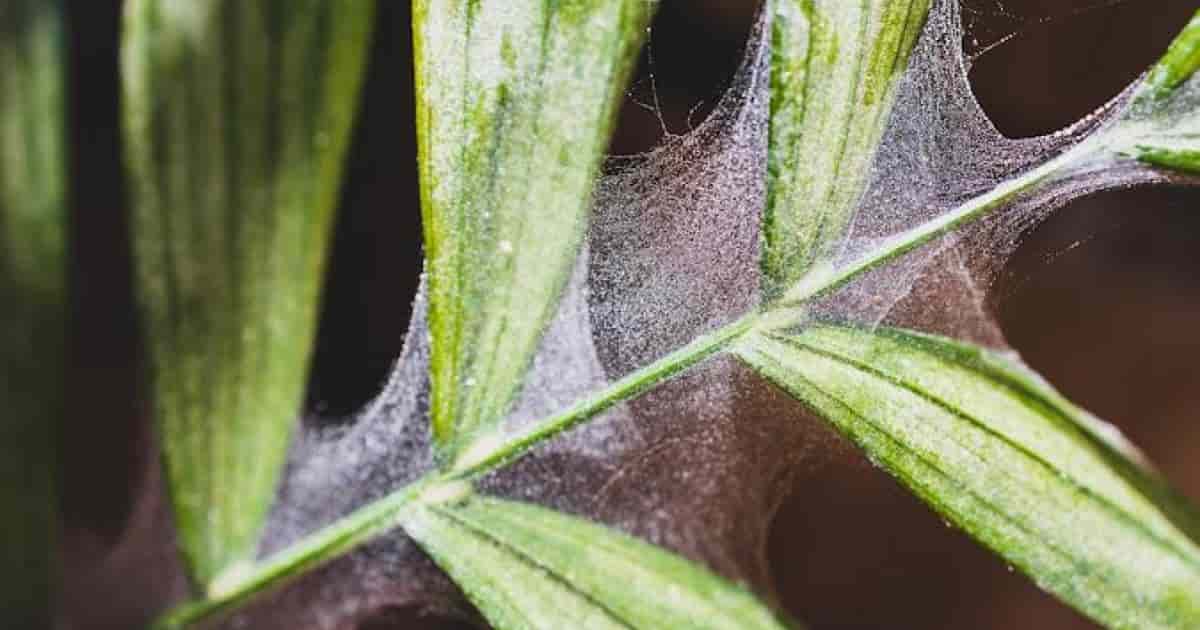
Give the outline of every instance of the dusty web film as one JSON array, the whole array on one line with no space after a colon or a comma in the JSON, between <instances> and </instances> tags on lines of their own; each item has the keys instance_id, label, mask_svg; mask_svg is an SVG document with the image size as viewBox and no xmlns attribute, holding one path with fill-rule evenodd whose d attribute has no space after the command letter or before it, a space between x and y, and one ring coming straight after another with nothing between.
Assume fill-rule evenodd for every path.
<instances>
[{"instance_id":1,"label":"dusty web film","mask_svg":"<svg viewBox=\"0 0 1200 630\"><path fill-rule=\"evenodd\" d=\"M763 14L752 28L741 65L713 112L687 132L668 135L649 153L611 158L595 187L592 219L583 249L506 425L514 433L669 352L760 307L759 220L764 207L769 102L769 16ZM718 356L540 447L527 457L480 480L480 491L539 503L619 528L693 558L773 599L765 549L771 520L797 474L847 445L807 412L729 357ZM944 217L965 201L1052 159L1127 116L1128 91L1061 132L1035 138L1007 139L988 120L969 89L967 74L971 60L1026 25L1015 17L1010 28L964 35L963 27L979 20L953 0L937 0L901 84L865 193L845 238L818 267L841 270L921 224ZM1057 207L1097 190L1170 180L1128 159L1107 158L1082 161L967 228L954 231L858 278L809 307L808 317L870 326L893 325L940 333L1009 351L992 310L990 286L1023 235ZM429 426L429 341L423 288L417 298L404 350L382 392L351 421L336 425L303 421L260 553L265 556L420 477L434 467ZM221 624L230 627L351 629L383 608L412 607L475 620L461 595L401 532L393 532L259 600Z\"/></svg>"},{"instance_id":2,"label":"dusty web film","mask_svg":"<svg viewBox=\"0 0 1200 630\"><path fill-rule=\"evenodd\" d=\"M691 130L666 136L660 146L645 154L612 158L596 187L593 215L586 245L506 425L514 432L759 306L759 218L764 202L768 93L767 20L764 15L752 31L741 67L711 114ZM844 447L838 439L732 359L717 357L537 449L531 456L482 480L481 491L540 503L606 523L682 553L772 596L764 549L770 521L794 474L824 453ZM937 2L903 81L871 177L848 234L826 264L836 270L924 222L936 220L963 202L1053 158L1109 125L1126 108L1128 93L1060 132L1030 139L1006 139L987 119L968 88L962 17L957 2ZM989 303L989 287L1022 235L1060 205L1092 191L1160 180L1164 177L1129 160L1087 160L972 225L944 236L850 283L812 307L812 317L868 325L901 325L1007 348ZM426 369L428 340L419 299L407 349L386 391L350 426L329 431L311 429L299 439L265 551L278 547L412 480L430 468ZM456 593L398 532L368 546L277 596L330 628L346 627L378 606L415 604L471 616ZM265 616L278 623L278 604L267 600L241 617L257 626Z\"/></svg>"},{"instance_id":3,"label":"dusty web film","mask_svg":"<svg viewBox=\"0 0 1200 630\"><path fill-rule=\"evenodd\" d=\"M1129 107L1133 90L1127 90L1073 125L1044 136L1016 139L1004 137L991 123L971 92L966 78L975 55L965 54L960 42L980 41L963 35L958 7L944 2L935 7L900 88L895 108L872 172L872 180L862 200L846 240L832 266L848 264L920 224L946 215L960 204L1077 147L1087 139L1099 136L1120 120L1138 117ZM864 276L822 303L817 310L820 316L869 325L886 324L906 326L1007 349L990 303L991 286L1024 235L1054 211L1074 199L1102 190L1185 180L1097 150L1097 157L1082 159L1027 194L1021 195L979 220ZM989 35L998 42L1020 35L1021 30ZM1013 20L1014 29L1052 18Z\"/></svg>"}]
</instances>

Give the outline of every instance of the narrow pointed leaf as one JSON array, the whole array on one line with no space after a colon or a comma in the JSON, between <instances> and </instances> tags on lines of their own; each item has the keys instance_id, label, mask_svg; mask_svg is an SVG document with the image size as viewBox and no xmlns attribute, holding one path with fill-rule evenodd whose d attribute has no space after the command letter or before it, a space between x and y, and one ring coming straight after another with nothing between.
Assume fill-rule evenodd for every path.
<instances>
[{"instance_id":1,"label":"narrow pointed leaf","mask_svg":"<svg viewBox=\"0 0 1200 630\"><path fill-rule=\"evenodd\" d=\"M587 1L501 0L415 1L414 16L420 173L430 301L432 417L438 443L456 451L480 428L498 421L512 402L575 259L585 226L591 185L607 143L617 104L656 3L648 0Z\"/></svg>"},{"instance_id":2,"label":"narrow pointed leaf","mask_svg":"<svg viewBox=\"0 0 1200 630\"><path fill-rule=\"evenodd\" d=\"M285 3L263 0L132 0L126 3L122 55L125 137L132 196L138 286L152 362L155 406L179 541L194 578L211 589L219 573L235 574L253 555L259 528L271 503L304 386L330 224L369 37L374 2L367 0L307 0Z\"/></svg>"},{"instance_id":3,"label":"narrow pointed leaf","mask_svg":"<svg viewBox=\"0 0 1200 630\"><path fill-rule=\"evenodd\" d=\"M65 392L62 378L66 309L66 210L64 200L63 28L60 2L41 0L0 0L0 505L4 506L0 532L0 616L9 628L50 628L54 554L52 548L57 519L54 478L57 464L55 438Z\"/></svg>"},{"instance_id":4,"label":"narrow pointed leaf","mask_svg":"<svg viewBox=\"0 0 1200 630\"><path fill-rule=\"evenodd\" d=\"M870 166L888 118L895 91L930 8L930 0L771 0L773 31L769 149L768 198L764 212L762 264L768 296L774 296L795 282L842 237L868 181Z\"/></svg>"},{"instance_id":5,"label":"narrow pointed leaf","mask_svg":"<svg viewBox=\"0 0 1200 630\"><path fill-rule=\"evenodd\" d=\"M592 523L535 506L473 496L459 503L422 506L405 523L406 529L457 582L497 630L520 630L574 628L643 630L670 628L749 630L784 627L751 594L680 557L636 539Z\"/></svg>"},{"instance_id":6,"label":"narrow pointed leaf","mask_svg":"<svg viewBox=\"0 0 1200 630\"><path fill-rule=\"evenodd\" d=\"M874 331L816 324L797 333L766 332L749 335L735 351L745 362L813 409L863 448L871 459L891 473L944 516L1034 578L1039 585L1105 625L1126 628L1180 628L1200 625L1200 551L1190 536L1197 532L1195 512L1179 500L1156 478L1136 463L1136 455L1110 428L1070 404L1037 377L1000 356L950 340L889 329Z\"/></svg>"},{"instance_id":7,"label":"narrow pointed leaf","mask_svg":"<svg viewBox=\"0 0 1200 630\"><path fill-rule=\"evenodd\" d=\"M1136 146L1135 151L1136 158L1143 162L1168 169L1195 174L1200 174L1200 148L1191 148L1200 146L1200 137L1192 141L1189 145L1180 147L1172 147L1168 145L1140 144Z\"/></svg>"}]
</instances>

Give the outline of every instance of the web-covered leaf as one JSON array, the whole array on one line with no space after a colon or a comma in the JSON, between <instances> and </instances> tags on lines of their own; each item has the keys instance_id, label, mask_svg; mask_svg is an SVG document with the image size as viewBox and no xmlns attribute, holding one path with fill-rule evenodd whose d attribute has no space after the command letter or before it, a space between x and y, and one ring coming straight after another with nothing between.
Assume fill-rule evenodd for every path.
<instances>
[{"instance_id":1,"label":"web-covered leaf","mask_svg":"<svg viewBox=\"0 0 1200 630\"><path fill-rule=\"evenodd\" d=\"M414 2L414 30L423 222L430 305L432 420L436 443L453 453L502 420L518 390L569 274L586 227L589 191L608 141L618 102L656 3L643 0L608 2L523 0L515 2L460 0L437 2Z\"/></svg>"},{"instance_id":2,"label":"web-covered leaf","mask_svg":"<svg viewBox=\"0 0 1200 630\"><path fill-rule=\"evenodd\" d=\"M1200 624L1200 550L1190 536L1200 531L1195 514L1164 488L1161 481L1130 459L1129 447L1030 373L998 355L946 339L886 328L874 330L813 324L791 332L778 331L748 334L733 352L828 420L932 507L1032 577L1044 587L1101 622L1115 627L1176 628Z\"/></svg>"},{"instance_id":3,"label":"web-covered leaf","mask_svg":"<svg viewBox=\"0 0 1200 630\"><path fill-rule=\"evenodd\" d=\"M735 346L738 356L831 423L937 510L1033 577L1038 584L1101 622L1116 627L1174 627L1195 625L1199 611L1195 512L1131 460L1139 459L1105 424L1080 411L1019 365L951 340L874 326L882 319L953 322L955 304L971 304L979 279L968 266L940 268L960 256L1003 257L1005 240L1033 223L1022 217L1022 207L1042 214L1064 197L1127 180L1124 153L1155 166L1188 171L1188 154L1194 150L1197 103L1194 94L1197 31L1194 20L1172 45L1160 63L1103 117L1066 134L1056 153L996 180L965 201L957 200L912 227L902 226L880 239L867 239L829 269L809 272L782 297L785 307ZM856 328L812 323L808 310L860 323ZM938 297L933 305L904 299L906 293L919 290ZM860 225L871 231L883 216L860 215ZM881 314L872 315L872 300L886 304ZM876 171L884 181L908 175ZM982 305L976 305L976 320L988 323ZM993 218L982 229L972 223ZM889 166L886 153L876 167Z\"/></svg>"},{"instance_id":4,"label":"web-covered leaf","mask_svg":"<svg viewBox=\"0 0 1200 630\"><path fill-rule=\"evenodd\" d=\"M499 630L554 630L565 628L648 630L663 628L693 628L699 630L780 630L784 627L752 594L681 558L633 538L579 519L531 505L473 496L464 500L421 506L404 520L405 528L464 589L492 625Z\"/></svg>"},{"instance_id":5,"label":"web-covered leaf","mask_svg":"<svg viewBox=\"0 0 1200 630\"><path fill-rule=\"evenodd\" d=\"M776 293L797 280L815 261L840 244L868 180L869 168L888 119L896 86L908 65L909 55L920 33L931 4L929 0L899 0L879 2L772 0L771 97L768 190L762 228L762 265L768 294Z\"/></svg>"},{"instance_id":6,"label":"web-covered leaf","mask_svg":"<svg viewBox=\"0 0 1200 630\"><path fill-rule=\"evenodd\" d=\"M768 522L801 459L834 443L809 424L802 409L729 355L713 355L725 347L758 347L781 354L791 346L762 332L786 330L801 337L812 320L849 321L866 340L891 338L871 331L884 321L1005 345L985 302L988 280L1025 229L1068 200L1102 188L1175 180L1175 174L1122 157L1114 141L1132 91L1059 134L1020 140L1005 139L992 127L969 92L956 1L934 1L906 72L880 85L895 105L866 112L888 122L881 138L871 140L871 124L855 129L863 171L844 172L850 226L820 237L824 265L808 265L807 253L764 285L760 227L769 181L773 11L760 14L730 90L706 122L645 155L614 160L597 186L587 244L552 318L522 320L519 350L503 354L506 386L490 393L492 410L478 416L480 397L465 416L437 405L438 378L449 387L480 386L467 372L426 379L430 335L434 364L449 333L426 323L420 298L404 356L384 393L341 431L306 430L276 509L268 549L280 551L228 599L209 602L217 609L301 567L325 561L399 523L441 518L456 505L414 499L423 474L440 482L473 480L488 491L576 513L677 551L765 594L771 587L761 551ZM979 441L1016 470L966 466L972 453L948 449L945 458L964 479L932 476L953 506L998 545L1012 542L1013 562L1074 603L1119 625L1138 595L1102 572L1147 579L1145 589L1162 603L1150 621L1192 614L1189 580L1195 567L1187 515L1152 476L1132 465L1127 447L1095 434L1100 426L1028 376L981 358L948 376L941 363L927 374L993 397L982 421L965 426L977 437L987 422L1013 431L1006 441ZM388 535L332 565L324 582L313 576L290 593L284 618L267 601L242 619L254 625L279 625L321 611L326 626L353 622L372 606L429 603L456 610L465 605L414 558L410 539ZM878 418L922 432L924 415L952 426L960 417L886 382L871 392L890 406L870 406L859 392L861 412L909 411L913 416ZM1163 571L1064 535L1076 510L1110 542L1165 563ZM982 470L1002 481L1019 472L1034 486L984 489L1015 500L997 505L952 494ZM449 571L469 593L492 578L468 556ZM429 416L456 453L454 459L430 458ZM823 364L847 397L873 381ZM1045 472L1039 447L1068 456L1065 481ZM486 299L525 290L516 274L496 286L474 285ZM482 237L464 250L485 264L498 243ZM805 360L778 362L778 382L812 366ZM371 593L350 597L329 583L371 583ZM761 290L782 277L794 282L773 300L762 300ZM532 312L546 307L549 283L531 293ZM456 309L434 286L437 270L431 267L429 300ZM483 533L457 531L459 545L477 545ZM950 364L960 359L922 349L917 356ZM465 187L455 193L454 204L478 203ZM820 407L803 398L811 408L831 416L844 405ZM570 257L556 246L546 268ZM395 560L382 578L375 558ZM1094 587L1120 603L1096 601ZM904 47L892 42L880 48L901 54ZM470 220L491 219L476 207ZM438 238L472 236L444 231ZM495 430L478 440L477 428ZM484 345L462 351L497 351Z\"/></svg>"}]
</instances>

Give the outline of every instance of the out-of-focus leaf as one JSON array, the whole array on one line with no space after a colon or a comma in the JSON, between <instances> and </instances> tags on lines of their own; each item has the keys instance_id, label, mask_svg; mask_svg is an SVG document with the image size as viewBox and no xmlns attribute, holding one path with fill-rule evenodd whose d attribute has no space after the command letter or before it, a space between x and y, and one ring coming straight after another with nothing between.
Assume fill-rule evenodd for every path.
<instances>
[{"instance_id":1,"label":"out-of-focus leaf","mask_svg":"<svg viewBox=\"0 0 1200 630\"><path fill-rule=\"evenodd\" d=\"M53 578L53 545L57 518L54 481L57 462L55 441L64 395L62 378L66 308L66 217L64 195L63 35L60 3L46 0L0 0L0 506L0 616L9 627L34 628L49 627Z\"/></svg>"},{"instance_id":2,"label":"out-of-focus leaf","mask_svg":"<svg viewBox=\"0 0 1200 630\"><path fill-rule=\"evenodd\" d=\"M575 259L585 226L591 185L607 143L619 99L656 3L652 0L566 1L528 0L417 0L414 4L414 23L421 191L429 285L433 427L436 441L453 454L481 429L499 421L515 395Z\"/></svg>"},{"instance_id":3,"label":"out-of-focus leaf","mask_svg":"<svg viewBox=\"0 0 1200 630\"><path fill-rule=\"evenodd\" d=\"M427 504L417 508L405 522L405 528L455 580L498 630L519 630L575 628L651 629L670 628L747 630L783 628L780 622L751 594L678 556L623 534L580 519L530 505L473 496L457 503Z\"/></svg>"},{"instance_id":4,"label":"out-of-focus leaf","mask_svg":"<svg viewBox=\"0 0 1200 630\"><path fill-rule=\"evenodd\" d=\"M869 330L815 324L796 333L757 332L747 336L735 351L743 360L832 423L932 507L1030 576L1042 587L1107 626L1127 628L1180 628L1200 625L1200 551L1190 536L1197 532L1195 512L1173 496L1161 481L1135 463L1134 453L1111 428L1074 407L1033 374L998 355L950 340L891 329Z\"/></svg>"},{"instance_id":5,"label":"out-of-focus leaf","mask_svg":"<svg viewBox=\"0 0 1200 630\"><path fill-rule=\"evenodd\" d=\"M340 183L343 156L356 104L374 8L372 0L304 0L286 3L266 0L132 0L126 3L122 55L125 138L131 183L138 286L152 361L156 413L180 545L194 579L211 590L221 571L233 576L252 558L258 534L273 495L303 391L332 213Z\"/></svg>"},{"instance_id":6,"label":"out-of-focus leaf","mask_svg":"<svg viewBox=\"0 0 1200 630\"><path fill-rule=\"evenodd\" d=\"M888 118L896 88L930 8L930 0L771 0L773 23L768 193L764 214L762 263L768 296L775 296L800 278L816 260L827 253L843 235L867 183L870 166Z\"/></svg>"}]
</instances>

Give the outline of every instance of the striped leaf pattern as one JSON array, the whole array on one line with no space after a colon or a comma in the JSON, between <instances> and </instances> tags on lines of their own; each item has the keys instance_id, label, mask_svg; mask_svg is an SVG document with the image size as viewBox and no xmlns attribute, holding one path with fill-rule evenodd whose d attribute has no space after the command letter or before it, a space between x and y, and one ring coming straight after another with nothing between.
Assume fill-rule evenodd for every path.
<instances>
[{"instance_id":1,"label":"striped leaf pattern","mask_svg":"<svg viewBox=\"0 0 1200 630\"><path fill-rule=\"evenodd\" d=\"M138 288L152 362L156 414L180 544L195 580L211 589L220 574L236 575L253 556L257 535L273 496L304 386L331 221L370 33L374 4L371 0L131 0L126 3L122 55L125 139L132 194Z\"/></svg>"},{"instance_id":2,"label":"striped leaf pattern","mask_svg":"<svg viewBox=\"0 0 1200 630\"><path fill-rule=\"evenodd\" d=\"M458 583L497 630L555 630L566 628L597 630L652 630L672 628L703 630L782 630L783 626L751 593L670 552L590 522L531 505L475 496L462 501L418 506L405 521L405 528Z\"/></svg>"},{"instance_id":3,"label":"striped leaf pattern","mask_svg":"<svg viewBox=\"0 0 1200 630\"><path fill-rule=\"evenodd\" d=\"M890 112L895 91L930 9L931 0L769 0L772 11L772 59L767 201L762 221L764 289L768 298L780 295L835 246L844 233L868 181L870 167Z\"/></svg>"},{"instance_id":4,"label":"striped leaf pattern","mask_svg":"<svg viewBox=\"0 0 1200 630\"><path fill-rule=\"evenodd\" d=\"M1180 628L1200 626L1200 550L1194 537L1200 529L1196 511L1171 492L1159 478L1139 465L1140 456L1109 426L1071 404L1030 371L1004 357L956 341L895 329L872 330L814 323L795 332L755 332L740 342L735 351L742 360L812 409L865 450L868 456L947 518L1035 579L1043 588L1107 626L1117 628Z\"/></svg>"},{"instance_id":5,"label":"striped leaf pattern","mask_svg":"<svg viewBox=\"0 0 1200 630\"><path fill-rule=\"evenodd\" d=\"M415 0L414 11L419 157L431 334L432 421L436 441L451 457L500 421L515 396L575 259L585 228L591 188L610 135L619 100L656 4L655 0Z\"/></svg>"}]
</instances>

